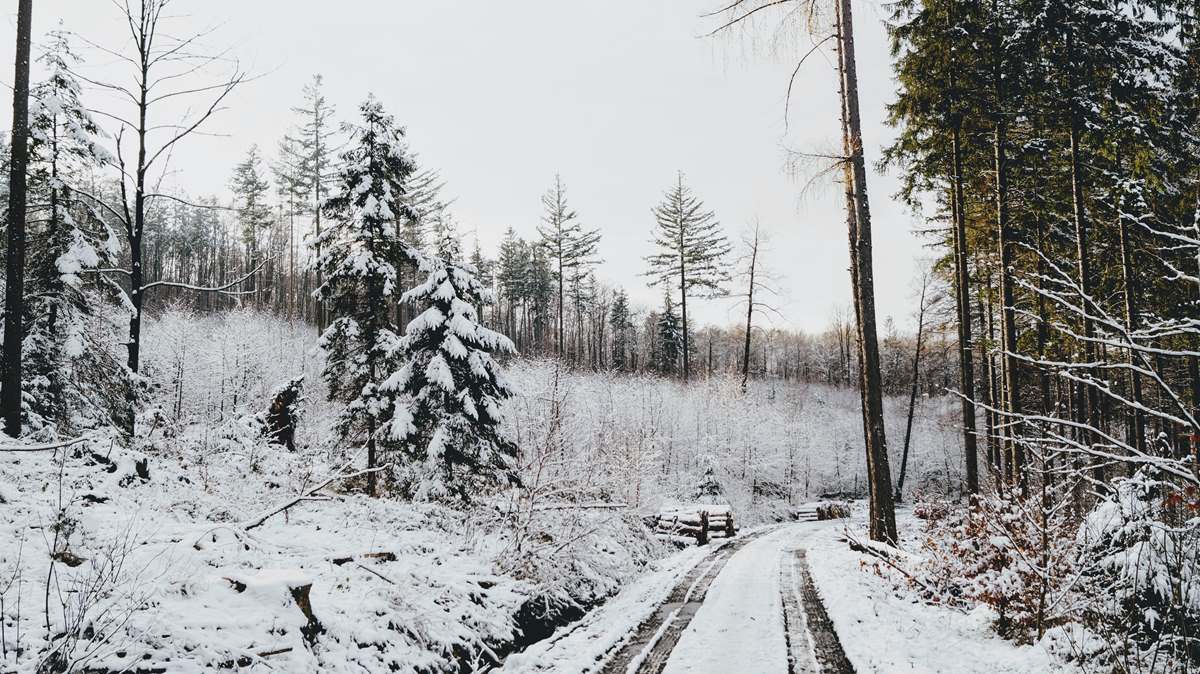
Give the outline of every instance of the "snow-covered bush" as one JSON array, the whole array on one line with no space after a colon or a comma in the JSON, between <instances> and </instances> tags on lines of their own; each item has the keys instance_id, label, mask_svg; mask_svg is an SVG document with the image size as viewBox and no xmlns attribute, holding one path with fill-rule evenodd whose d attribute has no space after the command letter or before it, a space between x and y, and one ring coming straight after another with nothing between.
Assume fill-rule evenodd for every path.
<instances>
[{"instance_id":1,"label":"snow-covered bush","mask_svg":"<svg viewBox=\"0 0 1200 674\"><path fill-rule=\"evenodd\" d=\"M1057 511L1045 507L1039 496L1013 495L1008 497L979 496L970 504L940 502L924 503L917 506L925 522L921 562L913 577L913 582L927 601L973 608L984 604L994 610L994 626L1002 636L1021 642L1038 640L1048 627L1062 621L1064 606L1058 600L1068 588L1072 561L1068 519Z\"/></svg>"},{"instance_id":2,"label":"snow-covered bush","mask_svg":"<svg viewBox=\"0 0 1200 674\"><path fill-rule=\"evenodd\" d=\"M1200 667L1200 501L1194 487L1183 489L1174 481L1160 477L1153 469L1144 469L1128 479L1118 480L1113 490L1086 517L1075 538L1080 549L1081 596L1088 600L1083 606L1082 621L1088 628L1104 637L1107 646L1103 657L1125 671L1176 671Z\"/></svg>"}]
</instances>

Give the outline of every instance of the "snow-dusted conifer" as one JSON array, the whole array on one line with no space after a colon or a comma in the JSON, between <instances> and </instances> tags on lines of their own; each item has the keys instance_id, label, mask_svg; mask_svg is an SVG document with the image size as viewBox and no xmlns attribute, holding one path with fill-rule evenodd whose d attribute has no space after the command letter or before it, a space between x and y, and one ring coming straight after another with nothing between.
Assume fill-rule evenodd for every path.
<instances>
[{"instance_id":1,"label":"snow-dusted conifer","mask_svg":"<svg viewBox=\"0 0 1200 674\"><path fill-rule=\"evenodd\" d=\"M341 156L342 166L333 195L322 208L330 223L313 244L319 254L316 265L324 280L315 293L326 305L333 320L320 339L327 358L324 374L331 400L343 403L337 426L342 439L366 445L368 467L378 466L378 443L388 443L388 436L379 432L389 421L395 405L396 389L379 386L396 368L401 341L390 319L389 300L397 294L397 261L421 256L398 236L396 219L416 217L408 200L407 181L416 169L404 141L404 134L373 96L361 105L361 121L355 126L349 147ZM376 473L368 474L367 492L376 493Z\"/></svg>"},{"instance_id":2,"label":"snow-dusted conifer","mask_svg":"<svg viewBox=\"0 0 1200 674\"><path fill-rule=\"evenodd\" d=\"M472 269L429 258L421 263L428 280L405 294L403 299L424 309L407 327L399 357L404 364L381 388L400 400L390 425L390 439L400 445L405 464L401 480L405 491L416 500L467 500L485 490L518 483L515 471L516 447L501 428L500 403L513 394L492 354L515 351L509 338L480 325L476 308L490 301L490 290L477 279Z\"/></svg>"},{"instance_id":3,"label":"snow-dusted conifer","mask_svg":"<svg viewBox=\"0 0 1200 674\"><path fill-rule=\"evenodd\" d=\"M657 334L656 338L657 346L657 368L661 374L672 376L676 374L683 347L683 330L680 318L675 309L673 298L669 290L664 293L664 307L662 312L657 318Z\"/></svg>"},{"instance_id":4,"label":"snow-dusted conifer","mask_svg":"<svg viewBox=\"0 0 1200 674\"><path fill-rule=\"evenodd\" d=\"M618 289L615 293L609 316L612 337L611 350L611 366L618 371L625 371L629 366L629 354L633 341L630 334L633 329L627 295L623 289Z\"/></svg>"},{"instance_id":5,"label":"snow-dusted conifer","mask_svg":"<svg viewBox=\"0 0 1200 674\"><path fill-rule=\"evenodd\" d=\"M257 145L251 145L244 160L236 164L231 180L230 186L235 198L235 208L244 248L244 272L249 274L260 260L264 236L272 225L272 212L267 200L270 184L261 171L261 158ZM248 286L248 290L254 291L256 299L259 290L257 280L251 277Z\"/></svg>"},{"instance_id":6,"label":"snow-dusted conifer","mask_svg":"<svg viewBox=\"0 0 1200 674\"><path fill-rule=\"evenodd\" d=\"M726 291L723 286L729 279L726 259L732 249L713 212L708 210L684 182L682 173L678 173L676 184L665 194L662 203L653 209L657 225L653 240L659 250L646 258L651 269L645 274L651 278L650 284L675 289L679 294L682 317L680 323L682 366L683 379L687 381L690 376L690 322L688 318L688 299L692 297L715 297L724 295Z\"/></svg>"},{"instance_id":7,"label":"snow-dusted conifer","mask_svg":"<svg viewBox=\"0 0 1200 674\"><path fill-rule=\"evenodd\" d=\"M112 325L104 321L104 311L121 290L103 275L85 273L93 268L113 266L120 251L119 239L90 200L80 195L73 186L111 158L100 142L102 133L81 99L81 87L69 72L76 59L64 32L55 32L39 60L50 75L33 89L31 97L29 189L36 197L29 210L30 238L24 349L23 417L28 431L63 429L114 422L133 382L115 354L116 343Z\"/></svg>"}]
</instances>

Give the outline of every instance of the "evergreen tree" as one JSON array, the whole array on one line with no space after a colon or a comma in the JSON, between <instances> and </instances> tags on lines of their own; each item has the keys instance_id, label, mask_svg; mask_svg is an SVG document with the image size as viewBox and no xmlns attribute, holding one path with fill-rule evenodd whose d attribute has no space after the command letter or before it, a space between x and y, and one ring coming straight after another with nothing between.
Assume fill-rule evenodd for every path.
<instances>
[{"instance_id":1,"label":"evergreen tree","mask_svg":"<svg viewBox=\"0 0 1200 674\"><path fill-rule=\"evenodd\" d=\"M653 210L657 225L653 242L660 248L658 252L646 258L650 266L651 285L674 288L679 292L682 313L681 326L682 375L685 382L690 378L690 364L689 323L687 310L689 297L719 296L725 292L722 286L730 277L725 261L732 248L722 232L713 212L705 210L703 204L683 182L683 173L678 173L676 185L666 193L664 201Z\"/></svg>"},{"instance_id":2,"label":"evergreen tree","mask_svg":"<svg viewBox=\"0 0 1200 674\"><path fill-rule=\"evenodd\" d=\"M684 331L680 317L676 312L673 299L669 290L664 290L664 305L662 313L658 315L656 324L657 332L656 366L660 373L667 376L673 376L678 372L678 368L684 349Z\"/></svg>"},{"instance_id":3,"label":"evergreen tree","mask_svg":"<svg viewBox=\"0 0 1200 674\"><path fill-rule=\"evenodd\" d=\"M468 501L485 490L517 484L516 467L517 447L501 428L501 402L513 394L491 354L515 351L509 338L480 325L476 308L490 301L490 291L474 277L473 270L430 259L421 264L428 280L404 294L404 300L424 309L408 326L399 346L399 357L404 364L380 388L399 402L389 427L388 438L397 444L406 461L400 475L401 491L415 500Z\"/></svg>"},{"instance_id":4,"label":"evergreen tree","mask_svg":"<svg viewBox=\"0 0 1200 674\"><path fill-rule=\"evenodd\" d=\"M532 245L526 259L525 284L524 293L529 310L530 331L533 341L542 354L550 351L547 344L550 340L551 320L555 295L556 279L552 260L548 255L545 246Z\"/></svg>"},{"instance_id":5,"label":"evergreen tree","mask_svg":"<svg viewBox=\"0 0 1200 674\"><path fill-rule=\"evenodd\" d=\"M244 160L235 167L230 186L235 198L235 206L244 252L244 272L249 273L260 261L263 237L272 224L271 209L265 198L271 186L261 172L261 159L257 145L251 145ZM252 277L249 281L248 290L253 290L257 299L259 289L259 283Z\"/></svg>"},{"instance_id":6,"label":"evergreen tree","mask_svg":"<svg viewBox=\"0 0 1200 674\"><path fill-rule=\"evenodd\" d=\"M296 293L297 266L296 261L297 250L296 217L308 211L307 195L311 192L310 176L304 169L300 149L300 142L293 134L287 134L280 140L277 160L272 165L272 172L275 178L276 188L286 222L287 274L287 292L286 313L290 319L295 308L293 303Z\"/></svg>"},{"instance_id":7,"label":"evergreen tree","mask_svg":"<svg viewBox=\"0 0 1200 674\"><path fill-rule=\"evenodd\" d=\"M529 253L527 244L517 236L513 228L509 226L501 242L495 265L495 274L498 293L498 301L501 306L503 316L501 325L506 333L514 336L518 350L526 350L527 346L523 337L524 323L521 330L517 330L517 324L521 317L521 310L525 302L526 275Z\"/></svg>"},{"instance_id":8,"label":"evergreen tree","mask_svg":"<svg viewBox=\"0 0 1200 674\"><path fill-rule=\"evenodd\" d=\"M600 238L599 229L585 229L578 220L578 214L567 204L566 191L560 176L556 174L554 186L542 197L544 225L538 228L541 239L541 244L553 266L554 281L557 285L557 337L556 352L560 357L564 355L565 339L565 307L566 287L569 281L576 287L582 278L587 267L599 263L595 256Z\"/></svg>"},{"instance_id":9,"label":"evergreen tree","mask_svg":"<svg viewBox=\"0 0 1200 674\"><path fill-rule=\"evenodd\" d=\"M443 261L449 263L463 263L462 243L457 223L447 210L442 209L433 215L429 227L432 243L432 254Z\"/></svg>"},{"instance_id":10,"label":"evergreen tree","mask_svg":"<svg viewBox=\"0 0 1200 674\"><path fill-rule=\"evenodd\" d=\"M341 157L342 166L335 191L323 207L330 223L313 245L321 252L316 262L325 280L316 292L329 308L333 319L319 342L326 353L325 377L331 400L344 404L336 426L342 438L366 444L368 468L378 467L378 443L392 444L389 435L378 432L390 421L395 405L396 389L379 386L396 367L401 340L390 320L388 300L398 294L396 260L420 255L396 236L396 218L416 216L408 202L407 183L416 167L408 152L402 131L373 96L361 105L361 121L353 128L351 143ZM367 492L376 494L376 474L368 474Z\"/></svg>"},{"instance_id":11,"label":"evergreen tree","mask_svg":"<svg viewBox=\"0 0 1200 674\"><path fill-rule=\"evenodd\" d=\"M613 368L619 371L626 371L629 365L630 337L630 331L633 326L631 321L627 295L623 289L618 289L615 293L609 316L612 339L610 361Z\"/></svg>"},{"instance_id":12,"label":"evergreen tree","mask_svg":"<svg viewBox=\"0 0 1200 674\"><path fill-rule=\"evenodd\" d=\"M97 211L77 195L74 185L90 172L112 159L100 143L102 133L80 98L81 87L69 72L76 60L64 32L55 32L39 60L50 76L33 88L31 104L29 189L38 203L30 206L30 233L37 245L30 247L25 323L23 416L27 430L71 430L77 427L116 423L123 411L123 403L133 384L128 372L116 355L118 340L105 314L122 291L110 278L85 271L115 265L120 252L120 240Z\"/></svg>"},{"instance_id":13,"label":"evergreen tree","mask_svg":"<svg viewBox=\"0 0 1200 674\"><path fill-rule=\"evenodd\" d=\"M337 130L333 121L335 107L327 101L323 93L323 78L318 73L303 89L304 104L292 110L303 119L294 136L298 141L291 161L301 168L306 177L305 183L310 191L313 225L312 242L320 241L322 233L322 206L339 174L335 160ZM318 330L323 331L326 324L326 309L318 302L316 309ZM316 283L319 287L323 282L321 266L316 266ZM322 252L319 244L314 243L315 257L320 257Z\"/></svg>"}]
</instances>

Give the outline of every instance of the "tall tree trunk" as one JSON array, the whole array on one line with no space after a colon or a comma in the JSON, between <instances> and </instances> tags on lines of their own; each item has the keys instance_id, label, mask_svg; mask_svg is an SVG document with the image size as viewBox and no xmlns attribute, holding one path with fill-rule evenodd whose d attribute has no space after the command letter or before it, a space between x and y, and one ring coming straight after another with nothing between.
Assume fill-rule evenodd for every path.
<instances>
[{"instance_id":1,"label":"tall tree trunk","mask_svg":"<svg viewBox=\"0 0 1200 674\"><path fill-rule=\"evenodd\" d=\"M911 434L919 385L919 369L923 343L923 331L926 306L925 301L928 280L927 276L922 279L922 284L919 303L915 353L913 359L912 379L901 465L895 489L895 502L901 502L911 438Z\"/></svg>"},{"instance_id":2,"label":"tall tree trunk","mask_svg":"<svg viewBox=\"0 0 1200 674\"><path fill-rule=\"evenodd\" d=\"M1126 329L1131 332L1137 329L1138 315L1136 301L1138 290L1133 268L1132 252L1128 223L1123 214L1123 194L1118 203L1117 215L1123 282L1123 299ZM1129 379L1131 400L1134 404L1128 430L1127 442L1139 453L1145 453L1145 415L1141 408L1143 401L1143 393L1141 379L1136 370L1138 365L1136 351L1132 348L1127 350L1127 363L1129 367Z\"/></svg>"},{"instance_id":3,"label":"tall tree trunk","mask_svg":"<svg viewBox=\"0 0 1200 674\"><path fill-rule=\"evenodd\" d=\"M1072 75L1068 87L1070 91L1069 147L1070 159L1072 204L1076 241L1077 282L1083 296L1080 301L1082 314L1080 318L1084 361L1090 363L1096 361L1095 328L1091 315L1092 289L1092 277L1088 253L1089 243L1089 224L1086 217L1083 170L1080 149L1081 125L1077 108L1076 95L1073 89L1076 84ZM1098 421L1098 393L1094 387L1081 384L1081 397L1078 421L1086 428L1094 428ZM1067 39L1067 68L1073 68L1074 40L1073 32L1068 26ZM1104 478L1104 466L1097 460L1094 464L1094 477L1103 484ZM1086 430L1080 440L1089 445L1093 434Z\"/></svg>"},{"instance_id":4,"label":"tall tree trunk","mask_svg":"<svg viewBox=\"0 0 1200 674\"><path fill-rule=\"evenodd\" d=\"M895 542L897 535L891 482L884 425L874 298L871 227L859 107L851 0L839 0L838 22L839 26L842 90L847 127L845 154L849 162L854 193L855 227L851 265L857 272L856 304L859 308L860 380L866 403L868 480L871 485L870 535L873 540Z\"/></svg>"},{"instance_id":5,"label":"tall tree trunk","mask_svg":"<svg viewBox=\"0 0 1200 674\"><path fill-rule=\"evenodd\" d=\"M688 320L687 297L686 254L683 223L679 222L680 239L679 243L680 259L680 282L681 304L682 336L682 367L683 381L688 383L690 372L690 353L689 336L690 328ZM682 186L682 175L679 179Z\"/></svg>"},{"instance_id":6,"label":"tall tree trunk","mask_svg":"<svg viewBox=\"0 0 1200 674\"><path fill-rule=\"evenodd\" d=\"M1047 304L1044 294L1047 271L1044 256L1049 255L1045 238L1045 224L1042 214L1038 213L1035 218L1039 254L1037 262L1038 279L1037 283L1039 291L1037 301L1038 323L1036 333L1038 354L1041 359L1046 360L1048 356L1047 350L1048 338L1048 324L1049 318ZM1039 385L1043 416L1051 416L1055 406L1052 402L1050 376L1046 367L1039 367Z\"/></svg>"},{"instance_id":7,"label":"tall tree trunk","mask_svg":"<svg viewBox=\"0 0 1200 674\"><path fill-rule=\"evenodd\" d=\"M1001 36L997 30L994 45L993 83L995 98L994 154L996 217L996 227L1000 258L1001 338L1004 385L1002 410L1006 413L1002 420L1006 428L1005 450L1007 465L1006 473L1013 484L1023 483L1024 450L1019 439L1020 420L1022 411L1019 370L1016 354L1017 346L1013 281L1013 233L1009 221L1007 159L1006 155L1007 129L1004 107L1005 98ZM1000 8L998 0L992 0L993 11L999 21Z\"/></svg>"},{"instance_id":8,"label":"tall tree trunk","mask_svg":"<svg viewBox=\"0 0 1200 674\"><path fill-rule=\"evenodd\" d=\"M24 287L26 223L26 179L28 159L28 111L32 0L19 0L18 7L16 49L14 69L12 139L10 163L4 328L4 376L0 400L4 421L5 433L16 438L21 434L22 410L22 346L24 334Z\"/></svg>"},{"instance_id":9,"label":"tall tree trunk","mask_svg":"<svg viewBox=\"0 0 1200 674\"><path fill-rule=\"evenodd\" d=\"M322 251L320 241L321 233L322 187L322 172L324 168L321 162L322 155L321 136L321 121L318 106L314 103L314 157L312 177L315 197L314 210L315 253L317 262L315 274L315 284L317 289L323 285L323 274L320 261ZM323 334L327 326L327 314L323 300L313 297L318 334Z\"/></svg>"},{"instance_id":10,"label":"tall tree trunk","mask_svg":"<svg viewBox=\"0 0 1200 674\"><path fill-rule=\"evenodd\" d=\"M757 228L756 228L751 250L749 270L747 302L747 313L743 349L743 361L741 390L745 392L748 386L751 346L751 337L754 302L755 279L759 241ZM710 339L710 370L711 368L711 337Z\"/></svg>"},{"instance_id":11,"label":"tall tree trunk","mask_svg":"<svg viewBox=\"0 0 1200 674\"><path fill-rule=\"evenodd\" d=\"M968 495L979 493L978 460L973 355L972 320L962 167L962 154L960 138L960 124L956 121L952 129L952 214L954 221L954 240L955 286L957 309L961 409L967 488Z\"/></svg>"}]
</instances>

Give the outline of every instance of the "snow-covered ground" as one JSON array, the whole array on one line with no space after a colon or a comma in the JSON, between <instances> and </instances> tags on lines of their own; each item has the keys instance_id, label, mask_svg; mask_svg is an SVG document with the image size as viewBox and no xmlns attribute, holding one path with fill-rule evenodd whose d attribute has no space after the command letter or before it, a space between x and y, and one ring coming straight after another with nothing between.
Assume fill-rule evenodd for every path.
<instances>
[{"instance_id":1,"label":"snow-covered ground","mask_svg":"<svg viewBox=\"0 0 1200 674\"><path fill-rule=\"evenodd\" d=\"M806 541L811 574L849 660L860 674L903 672L922 674L1007 674L1070 671L1058 662L1040 645L1021 646L999 638L991 625L995 615L984 606L968 612L921 602L900 584L873 572L877 559L851 550L845 540L842 526L822 531ZM857 517L848 523L850 533L859 540L866 541L865 523ZM897 521L901 530L913 530L921 524L902 510Z\"/></svg>"},{"instance_id":2,"label":"snow-covered ground","mask_svg":"<svg viewBox=\"0 0 1200 674\"><path fill-rule=\"evenodd\" d=\"M603 666L604 658L627 640L635 627L649 619L659 605L664 602L677 583L712 551L713 547L692 546L684 549L653 564L651 570L620 591L618 595L574 625L518 654L511 655L499 671L511 673L553 672L582 674L596 671Z\"/></svg>"},{"instance_id":3,"label":"snow-covered ground","mask_svg":"<svg viewBox=\"0 0 1200 674\"><path fill-rule=\"evenodd\" d=\"M294 672L453 671L497 660L551 610L574 614L616 594L583 622L508 660L508 671L575 671L626 638L709 550L693 548L674 553L649 536L639 518L670 502L690 500L704 471L712 467L743 531L786 515L788 499L861 484L862 458L854 442L860 420L851 391L760 381L746 395L724 377L684 386L657 378L557 371L550 363L515 360L507 364L519 394L507 404L507 422L520 443L526 492L454 508L364 497L358 480L343 480L252 528L248 524L339 470L355 452L335 442L312 327L246 311L203 316L171 311L146 323L145 371L152 404L130 448L104 435L64 452L0 453L0 672L35 672L59 634L73 629L82 636L65 653L74 666L160 668L179 673L223 666ZM938 401L931 401L915 432L910 483L952 489L959 475ZM265 408L272 388L301 374L307 377L296 453L265 444L251 433L245 419ZM778 554L791 538L783 535L730 560L725 578L755 575L749 567ZM752 588L762 603L780 581L777 564ZM710 600L728 601L743 583L718 577ZM555 507L579 501L599 505L591 510Z\"/></svg>"},{"instance_id":4,"label":"snow-covered ground","mask_svg":"<svg viewBox=\"0 0 1200 674\"><path fill-rule=\"evenodd\" d=\"M703 605L695 615L673 652L663 674L680 674L700 672L754 672L758 674L789 674L788 651L781 599L782 593L794 591L781 583L781 565L791 562L795 550L819 532L833 526L832 522L796 524L785 526L754 541L733 556L709 589Z\"/></svg>"},{"instance_id":5,"label":"snow-covered ground","mask_svg":"<svg viewBox=\"0 0 1200 674\"><path fill-rule=\"evenodd\" d=\"M185 460L150 457L104 444L90 443L69 451L65 462L50 452L0 455L0 594L4 619L2 672L33 672L44 659L52 636L74 624L93 624L68 650L73 672L88 666L119 672L137 666L184 673L236 666L292 672L450 672L469 662L485 663L520 634L522 609L534 617L543 608L602 599L641 575L647 562L663 553L634 516L609 510L509 513L502 501L463 512L331 490L251 529L249 522L336 468L274 448L259 448L255 459L227 450ZM139 477L133 462L149 458L149 480Z\"/></svg>"}]
</instances>

